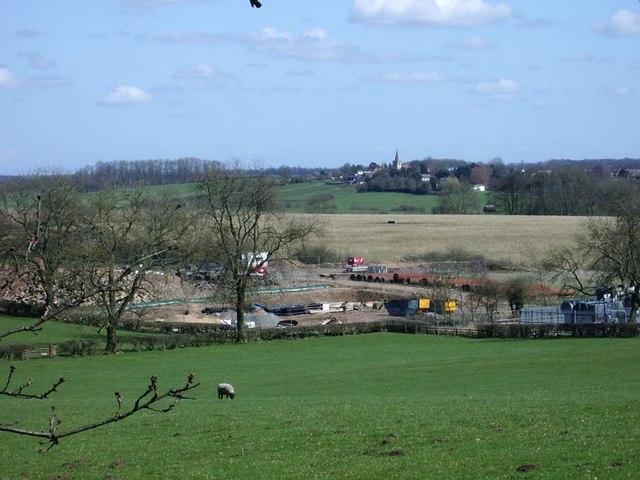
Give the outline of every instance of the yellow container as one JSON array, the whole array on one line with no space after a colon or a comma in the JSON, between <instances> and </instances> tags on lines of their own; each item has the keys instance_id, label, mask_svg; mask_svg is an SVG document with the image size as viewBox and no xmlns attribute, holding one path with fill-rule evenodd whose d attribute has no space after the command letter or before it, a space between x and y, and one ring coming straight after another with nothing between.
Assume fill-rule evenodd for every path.
<instances>
[{"instance_id":1,"label":"yellow container","mask_svg":"<svg viewBox=\"0 0 640 480\"><path fill-rule=\"evenodd\" d=\"M431 303L430 299L426 298L420 298L419 300L419 304L418 309L421 310L429 310L431 305Z\"/></svg>"},{"instance_id":2,"label":"yellow container","mask_svg":"<svg viewBox=\"0 0 640 480\"><path fill-rule=\"evenodd\" d=\"M457 310L457 301L455 300L446 300L444 306L444 311L448 313L453 312Z\"/></svg>"}]
</instances>

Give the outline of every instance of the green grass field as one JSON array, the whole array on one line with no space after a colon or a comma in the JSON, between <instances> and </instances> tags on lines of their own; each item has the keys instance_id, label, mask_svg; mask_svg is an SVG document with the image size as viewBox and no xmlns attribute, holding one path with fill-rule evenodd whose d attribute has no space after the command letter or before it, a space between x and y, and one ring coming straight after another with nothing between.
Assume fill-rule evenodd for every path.
<instances>
[{"instance_id":1,"label":"green grass field","mask_svg":"<svg viewBox=\"0 0 640 480\"><path fill-rule=\"evenodd\" d=\"M288 213L311 213L319 211L336 214L371 214L412 213L431 214L433 210L438 204L438 197L434 195L418 195L390 192L380 192L358 193L355 185L341 184L333 184L323 181L291 183L280 186L278 190L284 210ZM152 191L170 193L175 195L189 197L195 194L195 184L178 184L176 185L164 185L148 187ZM482 213L483 206L490 201L490 194L483 192L473 192L477 198L477 207L468 213L475 214ZM313 203L313 198L321 195L329 196L330 200L321 206Z\"/></svg>"},{"instance_id":2,"label":"green grass field","mask_svg":"<svg viewBox=\"0 0 640 480\"><path fill-rule=\"evenodd\" d=\"M99 332L97 327L93 326L67 323L52 320L43 325L42 329L35 334L26 332L21 333L10 336L3 340L0 345L14 344L35 345L61 344L68 341L91 340L99 342L99 348L104 349L106 342L106 335L104 331ZM32 325L36 319L24 317L16 317L0 314L0 332L4 332ZM118 335L121 339L125 339L129 337L140 337L145 335L142 333L134 332L126 330L119 330Z\"/></svg>"},{"instance_id":3,"label":"green grass field","mask_svg":"<svg viewBox=\"0 0 640 480\"><path fill-rule=\"evenodd\" d=\"M193 392L197 399L183 402L169 414L146 412L123 422L67 439L47 453L36 453L37 440L0 433L0 478L130 479L169 478L194 479L426 479L626 479L640 476L640 433L637 404L640 380L634 372L640 357L638 339L570 339L511 341L382 334L259 343L143 353L16 362L18 379L34 378L34 389L45 389L62 374L67 381L53 399L42 402L2 398L1 421L20 420L20 426L46 429L50 404L58 406L65 430L115 413L114 391L118 389L129 403L146 387L150 375L158 374L161 387L182 386L189 371L203 384ZM236 400L217 401L214 385L222 381L233 383L237 392ZM9 363L0 363L0 371L8 371Z\"/></svg>"},{"instance_id":4,"label":"green grass field","mask_svg":"<svg viewBox=\"0 0 640 480\"><path fill-rule=\"evenodd\" d=\"M408 212L430 214L438 202L438 197L433 195L417 195L389 192L380 192L358 193L355 186L342 184L334 185L323 182L306 182L282 186L279 190L285 210L290 213L303 213L313 211L313 204L309 202L317 195L330 195L332 199L318 211L341 214L350 213L354 214L371 213L383 214ZM478 199L478 207L472 213L481 213L487 198L487 193L475 192Z\"/></svg>"},{"instance_id":5,"label":"green grass field","mask_svg":"<svg viewBox=\"0 0 640 480\"><path fill-rule=\"evenodd\" d=\"M105 334L99 334L95 327L70 324L54 321L49 321L43 327L41 331L36 334L32 333L22 333L11 336L4 340L1 344L14 343L32 345L36 344L45 345L49 343L59 343L72 340L95 340L104 341ZM14 317L0 314L0 332L4 332L24 327L33 324L36 319L24 317Z\"/></svg>"}]
</instances>

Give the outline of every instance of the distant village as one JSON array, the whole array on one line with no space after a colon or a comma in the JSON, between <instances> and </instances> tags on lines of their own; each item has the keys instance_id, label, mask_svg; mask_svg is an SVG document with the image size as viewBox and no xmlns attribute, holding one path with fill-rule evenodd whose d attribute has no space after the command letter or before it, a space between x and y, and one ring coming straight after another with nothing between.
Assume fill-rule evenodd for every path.
<instances>
[{"instance_id":1,"label":"distant village","mask_svg":"<svg viewBox=\"0 0 640 480\"><path fill-rule=\"evenodd\" d=\"M422 163L416 168L413 161L407 164L403 164L398 151L396 149L394 160L389 164L380 165L376 163L370 163L367 168L358 170L352 174L341 176L341 182L352 184L365 184L367 180L372 177L377 173L382 172L399 172L405 170L410 170L415 172L420 178L423 183L430 183L433 178L428 165ZM477 183L473 185L473 190L483 192L487 190L487 185L482 183ZM446 167L447 172L452 176L458 167L454 166Z\"/></svg>"}]
</instances>

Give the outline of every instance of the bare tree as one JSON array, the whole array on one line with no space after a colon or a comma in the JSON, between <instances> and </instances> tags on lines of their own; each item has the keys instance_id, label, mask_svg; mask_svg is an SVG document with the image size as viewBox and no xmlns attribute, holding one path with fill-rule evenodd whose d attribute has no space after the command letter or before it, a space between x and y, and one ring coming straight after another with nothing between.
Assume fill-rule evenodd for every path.
<instances>
[{"instance_id":1,"label":"bare tree","mask_svg":"<svg viewBox=\"0 0 640 480\"><path fill-rule=\"evenodd\" d=\"M478 199L475 193L470 185L459 181L456 177L450 177L444 180L439 199L438 205L433 213L454 214L468 214L477 207Z\"/></svg>"},{"instance_id":2,"label":"bare tree","mask_svg":"<svg viewBox=\"0 0 640 480\"><path fill-rule=\"evenodd\" d=\"M495 282L487 280L471 291L469 297L469 302L473 311L484 309L487 319L491 324L495 321L498 315L498 310L500 294L500 290L499 285Z\"/></svg>"},{"instance_id":3,"label":"bare tree","mask_svg":"<svg viewBox=\"0 0 640 480\"><path fill-rule=\"evenodd\" d=\"M577 235L574 247L553 251L546 263L557 272L557 277L562 279L564 285L586 295L596 295L596 288L616 289L628 293L631 305L630 322L636 322L640 299L640 206L635 202L618 205L616 217L595 217L586 221L584 233Z\"/></svg>"},{"instance_id":4,"label":"bare tree","mask_svg":"<svg viewBox=\"0 0 640 480\"><path fill-rule=\"evenodd\" d=\"M111 277L103 277L102 282L88 283L89 273L98 264L103 271L104 267L94 255L98 250L83 250L88 234L84 207L79 189L67 176L51 174L22 179L3 192L0 208L0 224L7 228L2 233L2 240L8 248L1 252L4 265L0 293L10 296L22 291L28 291L25 301L42 304L41 315L29 325L0 333L0 340L22 332L37 332L47 322L127 281L129 273L148 258L162 255L162 250L132 260ZM198 386L190 374L184 387L160 393L157 388L157 377L152 377L151 383L129 410L122 410L122 397L117 392L118 413L104 420L63 432L58 431L59 421L55 407L52 408L48 432L25 429L0 421L0 431L43 438L53 447L62 438L122 420L144 409L167 411L173 406L160 409L155 405L166 398L181 399L186 392ZM15 367L10 367L7 381L0 390L0 395L28 400L49 398L63 382L63 377L48 390L39 394L25 393L32 382L27 382L15 389L11 388Z\"/></svg>"},{"instance_id":5,"label":"bare tree","mask_svg":"<svg viewBox=\"0 0 640 480\"><path fill-rule=\"evenodd\" d=\"M503 288L512 316L520 316L526 301L528 300L531 287L531 283L529 279L524 277L520 277L512 279L505 284Z\"/></svg>"},{"instance_id":6,"label":"bare tree","mask_svg":"<svg viewBox=\"0 0 640 480\"><path fill-rule=\"evenodd\" d=\"M82 235L80 197L78 189L67 177L53 174L37 176L20 180L5 193L0 216L4 217L9 231L5 239L8 248L3 251L3 260L11 266L6 270L2 290L15 294L21 290L27 291L25 300L42 305L42 314L34 324L20 329L20 331L36 331L41 324L80 304L96 292L89 292L80 279L84 259L78 253L78 246ZM15 332L0 333L1 339Z\"/></svg>"},{"instance_id":7,"label":"bare tree","mask_svg":"<svg viewBox=\"0 0 640 480\"><path fill-rule=\"evenodd\" d=\"M106 352L115 353L117 349L117 331L125 314L134 301L154 297L154 285L149 279L150 274L164 273L164 268L179 263L178 248L192 224L187 218L189 209L183 208L181 203L172 195L155 195L146 190L138 188L121 191L103 189L91 198L84 218L87 234L83 243L83 257L87 259L83 272L86 283L99 293L92 299L104 310L104 324L107 336Z\"/></svg>"},{"instance_id":8,"label":"bare tree","mask_svg":"<svg viewBox=\"0 0 640 480\"><path fill-rule=\"evenodd\" d=\"M211 233L210 238L212 253L222 272L222 284L232 291L237 315L237 341L244 341L244 316L247 291L254 282L255 271L278 256L286 256L289 250L304 240L318 233L319 225L314 221L305 221L292 217L283 215L274 182L270 178L258 175L252 175L242 169L237 165L225 166L211 171L199 183L198 190L207 220L207 227Z\"/></svg>"}]
</instances>

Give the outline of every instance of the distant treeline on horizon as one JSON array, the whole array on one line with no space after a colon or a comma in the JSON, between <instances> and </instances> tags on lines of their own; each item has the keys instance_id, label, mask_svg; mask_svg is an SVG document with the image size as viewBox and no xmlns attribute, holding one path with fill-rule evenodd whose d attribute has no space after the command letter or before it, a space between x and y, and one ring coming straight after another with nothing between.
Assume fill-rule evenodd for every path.
<instances>
[{"instance_id":1,"label":"distant treeline on horizon","mask_svg":"<svg viewBox=\"0 0 640 480\"><path fill-rule=\"evenodd\" d=\"M33 174L15 175L0 175L0 183L34 175L60 174L75 176L85 181L88 189L105 184L125 186L136 185L157 185L187 183L196 181L209 171L227 164L216 160L206 160L190 157L171 160L158 159L138 160L118 160L98 163L83 167L71 173L44 170ZM425 172L429 171L433 173L445 171L453 172L457 170L464 171L478 166L493 167L492 170L509 170L544 171L571 166L586 170L597 170L616 176L640 177L640 158L604 159L585 159L581 160L555 159L533 163L505 163L499 158L486 162L469 162L457 159L440 159L428 157L422 159L403 162L404 166ZM387 168L388 164L378 164L374 162L367 165L346 163L339 167L312 167L290 166L245 168L248 173L298 180L332 178L351 175L375 167Z\"/></svg>"}]
</instances>

